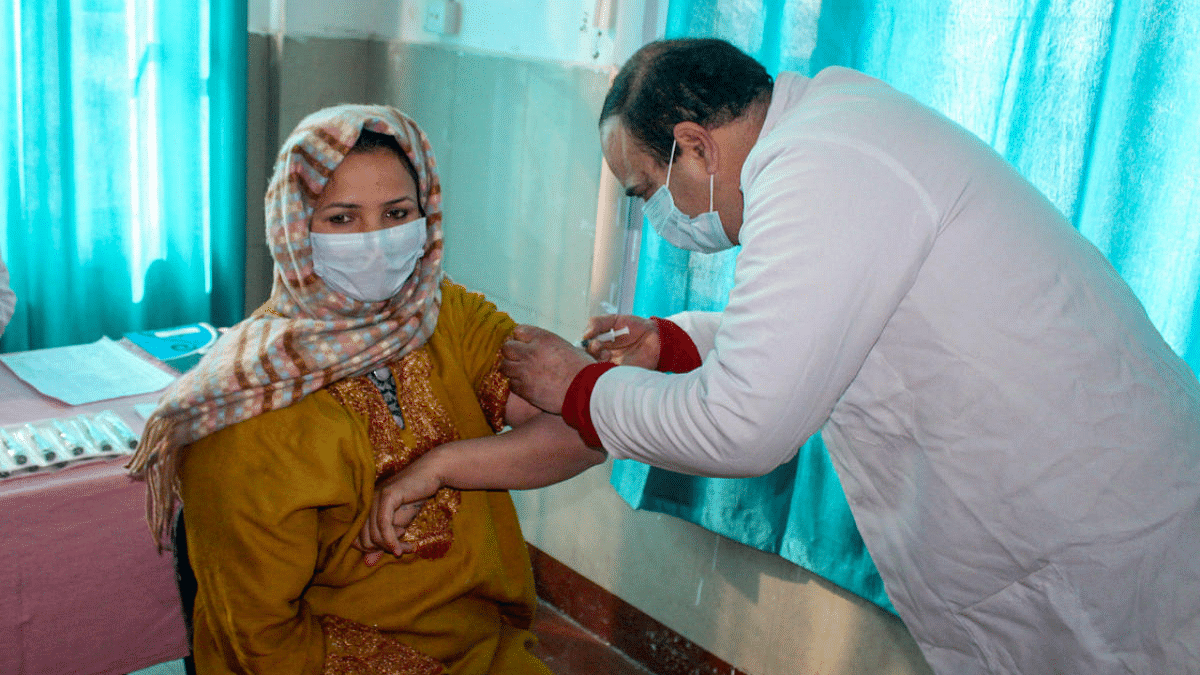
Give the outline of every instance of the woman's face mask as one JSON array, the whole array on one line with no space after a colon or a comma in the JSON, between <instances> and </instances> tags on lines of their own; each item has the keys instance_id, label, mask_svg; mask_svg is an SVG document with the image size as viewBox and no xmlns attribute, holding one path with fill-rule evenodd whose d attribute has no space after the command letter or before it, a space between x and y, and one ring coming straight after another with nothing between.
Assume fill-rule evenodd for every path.
<instances>
[{"instance_id":1,"label":"woman's face mask","mask_svg":"<svg viewBox=\"0 0 1200 675\"><path fill-rule=\"evenodd\" d=\"M335 170L314 205L310 234L315 272L333 289L351 298L369 302L383 301L395 295L414 271L417 263L423 256L426 239L426 219L419 214L416 183L398 156L390 150L377 148L349 154Z\"/></svg>"},{"instance_id":2,"label":"woman's face mask","mask_svg":"<svg viewBox=\"0 0 1200 675\"><path fill-rule=\"evenodd\" d=\"M426 240L426 219L422 217L387 229L362 232L332 233L310 232L315 272L331 287L346 296L362 301L373 302L385 300L395 295L412 274L423 253Z\"/></svg>"},{"instance_id":3,"label":"woman's face mask","mask_svg":"<svg viewBox=\"0 0 1200 675\"><path fill-rule=\"evenodd\" d=\"M673 142L665 183L644 203L643 212L657 233L672 244L680 248L699 252L712 253L728 249L733 246L726 233L720 219L719 213L713 209L714 176L710 174L710 190L709 211L692 218L681 212L676 205L669 189L670 178L676 144Z\"/></svg>"}]
</instances>

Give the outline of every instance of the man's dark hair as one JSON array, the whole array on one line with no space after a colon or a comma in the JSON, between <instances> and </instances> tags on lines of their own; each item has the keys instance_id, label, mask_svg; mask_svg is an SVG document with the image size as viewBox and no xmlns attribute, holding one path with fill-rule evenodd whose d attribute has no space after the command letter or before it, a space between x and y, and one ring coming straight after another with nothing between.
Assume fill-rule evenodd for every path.
<instances>
[{"instance_id":1,"label":"man's dark hair","mask_svg":"<svg viewBox=\"0 0 1200 675\"><path fill-rule=\"evenodd\" d=\"M718 127L740 117L752 103L768 99L774 82L761 64L726 41L715 39L677 39L653 42L640 48L619 71L605 99L599 120L600 125L615 115L640 145L661 163L669 161L675 125L683 121L692 121L706 128Z\"/></svg>"},{"instance_id":2,"label":"man's dark hair","mask_svg":"<svg viewBox=\"0 0 1200 675\"><path fill-rule=\"evenodd\" d=\"M409 156L403 149L398 140L392 135L373 131L364 128L348 154L367 152L379 149L389 150L398 156L402 164L408 172L417 188L418 202L420 198L420 182L418 173ZM426 216L423 204L418 203L418 209L421 215Z\"/></svg>"}]
</instances>

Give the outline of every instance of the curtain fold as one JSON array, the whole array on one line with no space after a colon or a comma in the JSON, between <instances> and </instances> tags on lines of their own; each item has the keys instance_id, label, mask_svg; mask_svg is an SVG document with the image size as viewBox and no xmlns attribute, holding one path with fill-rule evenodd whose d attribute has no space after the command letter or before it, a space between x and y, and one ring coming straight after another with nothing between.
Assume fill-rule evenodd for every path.
<instances>
[{"instance_id":1,"label":"curtain fold","mask_svg":"<svg viewBox=\"0 0 1200 675\"><path fill-rule=\"evenodd\" d=\"M1195 370L1200 369L1200 134L1196 133L1200 110L1200 0L1150 0L1140 3L1091 0L939 0L921 3L863 0L671 0L667 17L667 37L722 37L759 59L773 75L784 69L810 75L829 65L847 66L877 77L949 116L988 142L1055 202L1077 228L1103 251L1137 294L1166 340ZM825 449L816 436L800 449L796 459L762 478L733 480L686 477L624 460L614 466L612 484L632 506L675 515L752 546L778 554L893 612L859 535ZM719 258L677 250L644 225L634 306L635 314L663 316L687 309L721 310L731 286L736 251Z\"/></svg>"},{"instance_id":2,"label":"curtain fold","mask_svg":"<svg viewBox=\"0 0 1200 675\"><path fill-rule=\"evenodd\" d=\"M246 6L234 0L181 3L150 0L108 0L82 3L65 0L6 0L0 23L0 103L4 127L4 221L0 226L0 245L18 300L17 312L0 341L0 352L91 342L99 337L196 321L228 325L241 318L244 291Z\"/></svg>"}]
</instances>

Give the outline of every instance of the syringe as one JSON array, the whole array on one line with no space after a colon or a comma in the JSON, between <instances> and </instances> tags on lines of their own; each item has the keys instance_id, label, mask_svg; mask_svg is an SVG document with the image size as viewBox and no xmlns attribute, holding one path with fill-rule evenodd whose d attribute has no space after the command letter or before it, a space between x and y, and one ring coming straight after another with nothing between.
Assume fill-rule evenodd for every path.
<instances>
[{"instance_id":1,"label":"syringe","mask_svg":"<svg viewBox=\"0 0 1200 675\"><path fill-rule=\"evenodd\" d=\"M605 343L614 341L617 337L629 334L629 327L623 327L618 329L611 329L596 335L586 340L582 341L582 345L585 349L593 342Z\"/></svg>"}]
</instances>

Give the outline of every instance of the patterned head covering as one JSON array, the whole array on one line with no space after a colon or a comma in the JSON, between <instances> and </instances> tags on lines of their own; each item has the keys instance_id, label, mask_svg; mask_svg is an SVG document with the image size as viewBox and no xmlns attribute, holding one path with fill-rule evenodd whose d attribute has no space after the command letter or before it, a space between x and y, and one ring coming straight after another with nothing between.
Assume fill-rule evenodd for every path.
<instances>
[{"instance_id":1,"label":"patterned head covering","mask_svg":"<svg viewBox=\"0 0 1200 675\"><path fill-rule=\"evenodd\" d=\"M319 111L302 120L282 147L265 199L266 233L274 263L274 283L271 299L250 317L229 329L194 368L175 381L165 392L146 425L143 438L128 467L134 477L148 481L147 521L161 549L170 547L179 490L178 471L185 446L233 424L291 404L326 385L369 372L422 346L434 331L439 311L443 251L441 189L430 144L415 122L397 110L386 106L343 105ZM426 213L427 234L424 254L409 280L393 298L378 302L362 302L333 291L314 271L309 231L313 205L332 173L354 145L363 128L395 137L418 173L418 198Z\"/></svg>"}]
</instances>

